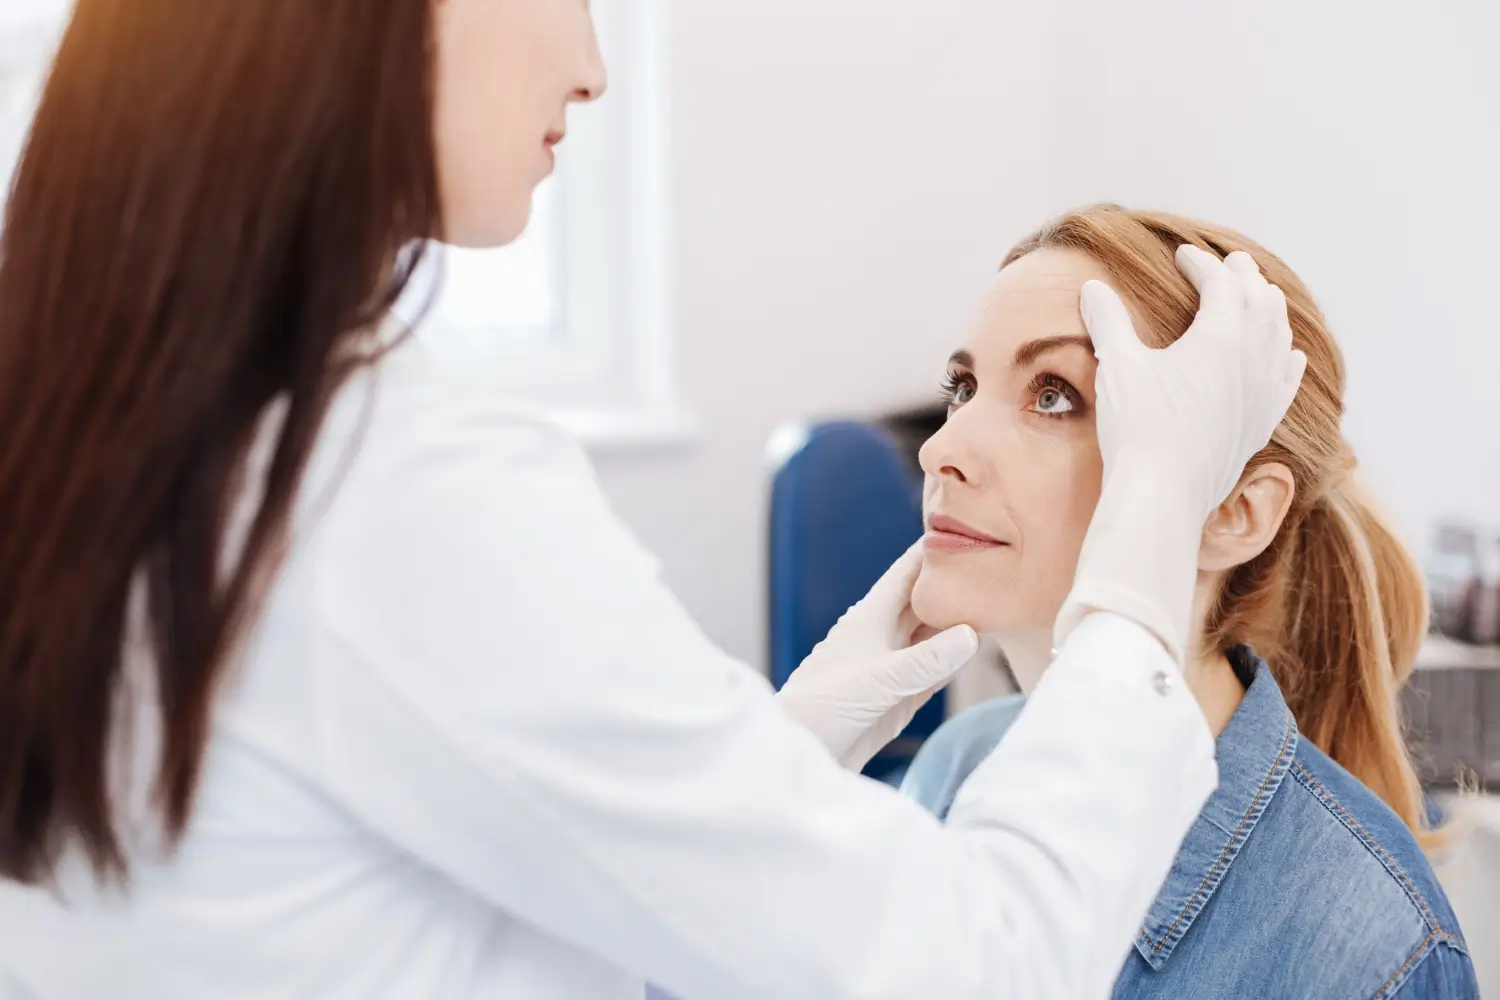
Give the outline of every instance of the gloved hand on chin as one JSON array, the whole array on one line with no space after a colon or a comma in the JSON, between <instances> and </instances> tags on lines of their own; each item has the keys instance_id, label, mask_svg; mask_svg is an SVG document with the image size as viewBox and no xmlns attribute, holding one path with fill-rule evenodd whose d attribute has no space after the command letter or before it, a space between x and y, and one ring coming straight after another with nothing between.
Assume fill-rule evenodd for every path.
<instances>
[{"instance_id":1,"label":"gloved hand on chin","mask_svg":"<svg viewBox=\"0 0 1500 1000\"><path fill-rule=\"evenodd\" d=\"M921 706L976 654L979 640L971 628L961 625L914 644L920 626L909 606L912 587L921 566L921 544L912 547L877 582L866 597L850 609L798 667L776 697L788 714L814 733L846 768L860 771L870 759L904 730Z\"/></svg>"}]
</instances>

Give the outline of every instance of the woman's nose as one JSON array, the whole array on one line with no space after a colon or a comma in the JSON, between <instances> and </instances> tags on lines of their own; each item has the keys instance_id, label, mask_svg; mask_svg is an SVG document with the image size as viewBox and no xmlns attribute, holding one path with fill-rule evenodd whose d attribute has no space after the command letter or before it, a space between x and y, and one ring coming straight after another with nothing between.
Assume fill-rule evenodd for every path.
<instances>
[{"instance_id":1,"label":"woman's nose","mask_svg":"<svg viewBox=\"0 0 1500 1000\"><path fill-rule=\"evenodd\" d=\"M924 473L930 477L955 480L968 483L975 468L963 447L961 426L954 418L955 414L948 419L931 438L927 440L919 451L919 463Z\"/></svg>"},{"instance_id":2,"label":"woman's nose","mask_svg":"<svg viewBox=\"0 0 1500 1000\"><path fill-rule=\"evenodd\" d=\"M608 71L598 44L597 35L591 35L585 56L585 63L581 72L580 83L572 95L572 101L580 103L587 103L600 99L608 88Z\"/></svg>"}]
</instances>

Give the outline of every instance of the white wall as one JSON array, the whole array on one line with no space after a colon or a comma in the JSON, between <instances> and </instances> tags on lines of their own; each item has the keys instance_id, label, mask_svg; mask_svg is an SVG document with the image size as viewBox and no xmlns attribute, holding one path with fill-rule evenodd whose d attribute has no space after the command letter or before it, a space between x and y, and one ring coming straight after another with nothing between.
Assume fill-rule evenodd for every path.
<instances>
[{"instance_id":1,"label":"white wall","mask_svg":"<svg viewBox=\"0 0 1500 1000\"><path fill-rule=\"evenodd\" d=\"M1242 229L1288 260L1318 296L1346 354L1349 370L1346 429L1370 482L1418 548L1426 544L1433 519L1454 513L1500 522L1500 310L1486 304L1500 274L1500 10L1489 0L1266 0L1253 4L1207 4L1190 0L1067 0L1060 12L1050 199L1059 208L1100 198L1187 212Z\"/></svg>"},{"instance_id":2,"label":"white wall","mask_svg":"<svg viewBox=\"0 0 1500 1000\"><path fill-rule=\"evenodd\" d=\"M668 580L712 636L734 653L760 663L764 644L765 442L778 423L801 415L867 412L932 396L975 295L1010 236L1038 216L1046 161L1040 155L1047 109L1027 98L1046 69L1047 14L1022 5L976 0L913 3L908 0L684 0L673 5L677 330L680 383L705 435L687 451L601 460L603 478L618 508L665 563Z\"/></svg>"},{"instance_id":3,"label":"white wall","mask_svg":"<svg viewBox=\"0 0 1500 1000\"><path fill-rule=\"evenodd\" d=\"M765 439L781 420L806 415L868 412L929 395L985 278L1007 245L1054 210L1103 199L1190 212L1244 229L1290 260L1320 296L1347 351L1351 372L1348 428L1371 479L1414 540L1422 543L1431 518L1450 511L1500 517L1500 309L1487 305L1500 265L1500 18L1490 0L1283 0L1227 5L1184 0L1064 0L1051 4L988 0L682 0L673 11L678 336L682 387L706 434L685 452L603 459L602 476L620 511L664 560L668 579L715 640L757 664L763 659Z\"/></svg>"},{"instance_id":4,"label":"white wall","mask_svg":"<svg viewBox=\"0 0 1500 1000\"><path fill-rule=\"evenodd\" d=\"M36 97L39 80L55 35L66 14L66 0L5 0L0 6L0 186L8 182L12 165L18 156Z\"/></svg>"}]
</instances>

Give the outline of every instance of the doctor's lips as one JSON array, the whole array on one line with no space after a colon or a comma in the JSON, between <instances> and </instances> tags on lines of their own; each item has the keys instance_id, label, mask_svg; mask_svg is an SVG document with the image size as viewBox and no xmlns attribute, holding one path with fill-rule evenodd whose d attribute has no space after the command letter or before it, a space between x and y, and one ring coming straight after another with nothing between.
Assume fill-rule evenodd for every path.
<instances>
[{"instance_id":1,"label":"doctor's lips","mask_svg":"<svg viewBox=\"0 0 1500 1000\"><path fill-rule=\"evenodd\" d=\"M924 538L924 548L931 551L954 552L977 551L1000 548L1008 543L982 532L946 515L936 514L930 518Z\"/></svg>"}]
</instances>

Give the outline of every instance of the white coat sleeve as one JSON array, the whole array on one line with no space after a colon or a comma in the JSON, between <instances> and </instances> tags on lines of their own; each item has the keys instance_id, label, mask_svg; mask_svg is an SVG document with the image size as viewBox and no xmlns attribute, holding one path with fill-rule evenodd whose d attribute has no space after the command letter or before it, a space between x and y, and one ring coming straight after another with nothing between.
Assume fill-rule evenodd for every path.
<instances>
[{"instance_id":1,"label":"white coat sleeve","mask_svg":"<svg viewBox=\"0 0 1500 1000\"><path fill-rule=\"evenodd\" d=\"M710 644L658 579L654 563L611 515L582 452L559 432L512 417L471 415L354 468L304 557L315 561L318 635L309 640L323 735L310 773L364 825L495 907L691 1000L979 1000L1104 997L1189 825L1216 782L1211 739L1196 703L1181 687L1160 695L1151 678L1175 667L1155 639L1125 620L1096 616L1074 634L1013 734L966 786L946 828L894 790L843 771L817 741L782 713L763 677Z\"/></svg>"}]
</instances>

